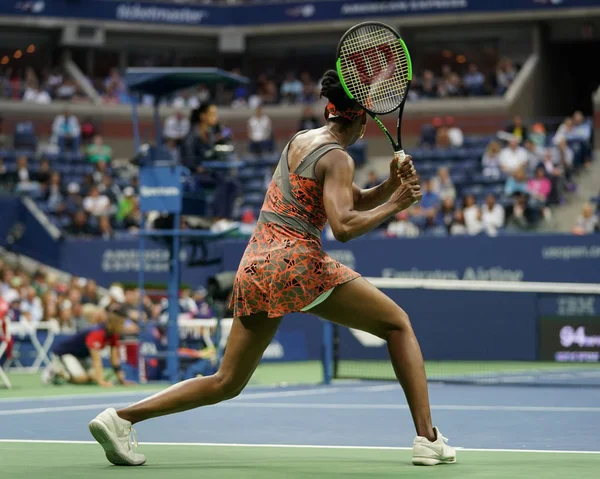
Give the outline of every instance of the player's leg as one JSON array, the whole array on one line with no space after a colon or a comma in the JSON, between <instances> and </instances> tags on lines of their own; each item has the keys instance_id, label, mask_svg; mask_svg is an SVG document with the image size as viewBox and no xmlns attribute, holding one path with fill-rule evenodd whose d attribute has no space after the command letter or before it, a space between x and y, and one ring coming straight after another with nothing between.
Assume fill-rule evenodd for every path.
<instances>
[{"instance_id":1,"label":"player's leg","mask_svg":"<svg viewBox=\"0 0 600 479\"><path fill-rule=\"evenodd\" d=\"M242 318L235 318L233 324L222 363L217 373L211 376L189 379L170 387L162 392L117 412L113 409L107 409L90 422L89 428L91 433L104 449L108 460L117 465L140 465L145 463L145 457L137 452L130 442L131 427L133 423L156 417L184 411L220 402L237 396L249 381L265 350L271 341L280 323L281 318L268 318L266 314L262 313Z\"/></svg>"},{"instance_id":2,"label":"player's leg","mask_svg":"<svg viewBox=\"0 0 600 479\"><path fill-rule=\"evenodd\" d=\"M84 366L78 358L70 354L66 354L61 356L60 357L60 361L63 365L66 372L67 377L67 381L74 384L86 384L90 382L90 377L87 372Z\"/></svg>"},{"instance_id":3,"label":"player's leg","mask_svg":"<svg viewBox=\"0 0 600 479\"><path fill-rule=\"evenodd\" d=\"M190 379L172 386L164 391L133 405L118 411L120 417L134 423L151 418L175 413L220 402L237 396L243 389L249 380L257 366L266 348L270 343L280 323L281 318L268 318L264 312L243 318L235 318L233 324L222 363L217 373L211 376Z\"/></svg>"},{"instance_id":4,"label":"player's leg","mask_svg":"<svg viewBox=\"0 0 600 479\"><path fill-rule=\"evenodd\" d=\"M432 424L427 384L422 354L407 314L389 298L363 278L358 278L336 288L327 300L310 310L311 313L338 324L365 331L386 340L392 364L397 377L404 390L418 435L434 441L435 437Z\"/></svg>"}]
</instances>

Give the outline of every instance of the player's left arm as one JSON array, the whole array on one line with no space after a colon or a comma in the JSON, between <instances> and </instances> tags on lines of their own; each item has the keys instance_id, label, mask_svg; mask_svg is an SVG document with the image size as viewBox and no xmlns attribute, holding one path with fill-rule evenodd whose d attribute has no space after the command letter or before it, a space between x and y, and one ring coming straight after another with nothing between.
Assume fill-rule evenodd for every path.
<instances>
[{"instance_id":1,"label":"player's left arm","mask_svg":"<svg viewBox=\"0 0 600 479\"><path fill-rule=\"evenodd\" d=\"M379 206L387 201L402 182L416 177L416 172L410 155L406 155L406 157L402 164L399 164L395 156L390 163L390 177L377 186L369 189L362 189L355 184L353 186L354 206L356 210L361 211L370 210Z\"/></svg>"}]
</instances>

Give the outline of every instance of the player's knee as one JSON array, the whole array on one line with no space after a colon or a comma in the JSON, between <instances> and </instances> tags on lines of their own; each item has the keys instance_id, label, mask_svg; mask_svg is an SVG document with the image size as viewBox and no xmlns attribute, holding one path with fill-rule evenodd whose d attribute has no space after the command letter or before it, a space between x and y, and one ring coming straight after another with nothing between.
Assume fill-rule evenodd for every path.
<instances>
[{"instance_id":1,"label":"player's knee","mask_svg":"<svg viewBox=\"0 0 600 479\"><path fill-rule=\"evenodd\" d=\"M401 331L403 332L408 331L412 331L412 328L408 314L402 309L398 308L398 309L393 316L393 318L388 325L385 332L384 339L388 339L389 335L394 332Z\"/></svg>"},{"instance_id":2,"label":"player's knee","mask_svg":"<svg viewBox=\"0 0 600 479\"><path fill-rule=\"evenodd\" d=\"M244 387L244 383L241 382L235 378L232 374L217 372L215 378L217 382L217 386L219 390L219 396L221 396L222 400L227 400L232 399L238 396L242 391Z\"/></svg>"}]
</instances>

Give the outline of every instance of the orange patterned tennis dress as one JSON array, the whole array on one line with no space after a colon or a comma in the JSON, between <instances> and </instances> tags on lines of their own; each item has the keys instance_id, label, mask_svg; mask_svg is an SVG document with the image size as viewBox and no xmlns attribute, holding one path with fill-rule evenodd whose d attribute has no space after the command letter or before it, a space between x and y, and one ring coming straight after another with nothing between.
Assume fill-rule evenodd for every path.
<instances>
[{"instance_id":1,"label":"orange patterned tennis dress","mask_svg":"<svg viewBox=\"0 0 600 479\"><path fill-rule=\"evenodd\" d=\"M321 237L327 218L323 202L323 188L315 176L315 167L319 159L331 150L343 148L335 142L322 145L306 156L292 174L289 170L288 159L289 144L300 134L305 132L299 132L286 145L272 179L253 235L245 251L236 275L230 307L236 317L251 315L260 312L267 312L269 317L278 317L287 313L300 311L314 301L322 294L342 284L357 278L359 274L331 258L322 250Z\"/></svg>"}]
</instances>

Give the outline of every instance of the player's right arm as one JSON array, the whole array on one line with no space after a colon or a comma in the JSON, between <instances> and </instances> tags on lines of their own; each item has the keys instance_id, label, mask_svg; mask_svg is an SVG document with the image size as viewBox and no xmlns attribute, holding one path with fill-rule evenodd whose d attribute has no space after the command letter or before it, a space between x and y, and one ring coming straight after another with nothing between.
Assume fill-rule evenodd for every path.
<instances>
[{"instance_id":1,"label":"player's right arm","mask_svg":"<svg viewBox=\"0 0 600 479\"><path fill-rule=\"evenodd\" d=\"M370 231L394 214L409 207L421 198L420 186L417 178L402 183L392 194L386 202L372 209L365 211L359 211L355 206L355 198L353 186L354 168L354 163L350 156L341 150L333 150L324 156L317 165L317 176L323 180L323 197L326 213L335 238L341 242L345 242L362 235Z\"/></svg>"}]
</instances>

